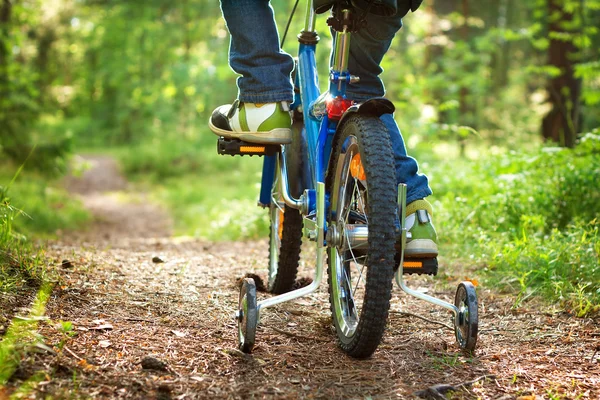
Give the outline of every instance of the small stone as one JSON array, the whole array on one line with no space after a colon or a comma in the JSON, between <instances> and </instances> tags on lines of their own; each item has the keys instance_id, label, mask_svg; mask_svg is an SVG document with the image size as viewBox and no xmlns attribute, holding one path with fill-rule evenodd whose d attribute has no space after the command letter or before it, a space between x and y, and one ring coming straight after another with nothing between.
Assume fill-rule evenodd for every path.
<instances>
[{"instance_id":1,"label":"small stone","mask_svg":"<svg viewBox=\"0 0 600 400\"><path fill-rule=\"evenodd\" d=\"M69 260L65 259L64 258L61 263L62 268L72 268L74 267L72 263Z\"/></svg>"},{"instance_id":2,"label":"small stone","mask_svg":"<svg viewBox=\"0 0 600 400\"><path fill-rule=\"evenodd\" d=\"M160 257L156 256L155 255L152 259L152 262L155 263L164 263L164 262Z\"/></svg>"},{"instance_id":3,"label":"small stone","mask_svg":"<svg viewBox=\"0 0 600 400\"><path fill-rule=\"evenodd\" d=\"M141 360L141 365L143 369L153 370L166 371L167 369L167 363L158 359L153 357L148 356Z\"/></svg>"},{"instance_id":4,"label":"small stone","mask_svg":"<svg viewBox=\"0 0 600 400\"><path fill-rule=\"evenodd\" d=\"M156 400L171 400L172 398L171 394L172 390L172 388L167 384L162 384L158 385Z\"/></svg>"},{"instance_id":5,"label":"small stone","mask_svg":"<svg viewBox=\"0 0 600 400\"><path fill-rule=\"evenodd\" d=\"M165 383L163 383L158 386L157 390L161 392L170 393L172 390L171 386Z\"/></svg>"}]
</instances>

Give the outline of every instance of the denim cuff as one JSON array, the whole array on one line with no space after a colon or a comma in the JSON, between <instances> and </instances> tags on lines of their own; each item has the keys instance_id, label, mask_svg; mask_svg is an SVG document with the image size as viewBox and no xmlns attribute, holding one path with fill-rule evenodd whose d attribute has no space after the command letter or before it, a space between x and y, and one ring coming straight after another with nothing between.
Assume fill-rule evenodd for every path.
<instances>
[{"instance_id":1,"label":"denim cuff","mask_svg":"<svg viewBox=\"0 0 600 400\"><path fill-rule=\"evenodd\" d=\"M285 101L291 103L293 100L293 91L292 90L288 91L285 91L269 93L262 92L260 93L239 93L238 98L241 102L250 103L272 103Z\"/></svg>"},{"instance_id":2,"label":"denim cuff","mask_svg":"<svg viewBox=\"0 0 600 400\"><path fill-rule=\"evenodd\" d=\"M407 193L407 197L406 204L410 204L412 202L418 200L423 199L432 194L432 191L427 187L428 188L418 190L414 192L411 193L409 189L409 193Z\"/></svg>"}]
</instances>

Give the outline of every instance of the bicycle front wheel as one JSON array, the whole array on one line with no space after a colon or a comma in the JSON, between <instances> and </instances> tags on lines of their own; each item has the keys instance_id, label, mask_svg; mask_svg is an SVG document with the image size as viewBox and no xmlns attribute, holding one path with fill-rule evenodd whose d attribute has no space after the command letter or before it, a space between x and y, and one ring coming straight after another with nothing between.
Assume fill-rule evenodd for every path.
<instances>
[{"instance_id":1,"label":"bicycle front wheel","mask_svg":"<svg viewBox=\"0 0 600 400\"><path fill-rule=\"evenodd\" d=\"M388 316L392 286L395 249L395 227L397 200L393 154L388 132L380 118L360 115L354 115L348 117L339 128L332 147L332 157L326 179L327 190L330 195L330 212L328 216L328 278L331 309L340 347L349 355L358 358L368 358L376 349L382 339Z\"/></svg>"}]
</instances>

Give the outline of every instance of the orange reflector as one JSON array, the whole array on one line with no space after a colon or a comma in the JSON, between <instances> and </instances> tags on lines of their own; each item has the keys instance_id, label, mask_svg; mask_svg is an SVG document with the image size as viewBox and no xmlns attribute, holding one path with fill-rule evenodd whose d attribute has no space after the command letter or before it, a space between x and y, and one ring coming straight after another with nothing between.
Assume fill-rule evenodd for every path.
<instances>
[{"instance_id":1,"label":"orange reflector","mask_svg":"<svg viewBox=\"0 0 600 400\"><path fill-rule=\"evenodd\" d=\"M418 262L414 261L413 262L409 261L405 261L403 264L403 268L421 268L422 266L422 262Z\"/></svg>"},{"instance_id":2,"label":"orange reflector","mask_svg":"<svg viewBox=\"0 0 600 400\"><path fill-rule=\"evenodd\" d=\"M240 146L240 152L265 152L265 147L263 146Z\"/></svg>"},{"instance_id":3,"label":"orange reflector","mask_svg":"<svg viewBox=\"0 0 600 400\"><path fill-rule=\"evenodd\" d=\"M281 241L283 239L283 235L284 217L284 212L280 210L279 213L279 217L278 236Z\"/></svg>"},{"instance_id":4,"label":"orange reflector","mask_svg":"<svg viewBox=\"0 0 600 400\"><path fill-rule=\"evenodd\" d=\"M366 177L364 169L361 161L361 157L360 154L355 154L352 159L350 166L350 170L352 177L363 181L366 180Z\"/></svg>"}]
</instances>

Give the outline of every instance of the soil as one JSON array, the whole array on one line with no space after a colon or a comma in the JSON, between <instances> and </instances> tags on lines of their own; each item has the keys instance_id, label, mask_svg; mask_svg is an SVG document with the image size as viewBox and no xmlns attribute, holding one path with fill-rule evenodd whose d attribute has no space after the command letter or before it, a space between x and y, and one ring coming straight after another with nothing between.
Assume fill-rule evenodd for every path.
<instances>
[{"instance_id":1,"label":"soil","mask_svg":"<svg viewBox=\"0 0 600 400\"><path fill-rule=\"evenodd\" d=\"M19 374L10 381L10 388L19 387L28 376L41 369L46 375L31 395L36 398L112 398L135 399L262 398L292 399L415 398L417 391L424 398L505 399L565 398L600 399L600 320L572 317L532 298L515 307L515 299L490 287L479 286L480 337L475 355L464 355L456 346L453 331L433 321L450 324L449 314L395 290L387 332L375 355L366 360L351 359L337 348L331 321L325 283L316 294L263 311L257 333L257 344L251 356L237 351L237 326L233 317L238 302L238 279L248 273L266 277L267 241L213 243L190 238L173 237L169 215L125 182L113 160L106 157L87 158L94 167L80 178L68 181L68 186L94 214L94 222L83 232L72 232L49 244L47 252L59 267L62 276L47 305L48 322L40 324L40 333L53 351L38 352L23 360ZM442 274L435 278L409 277L409 285L452 302L457 282L469 276L474 266L464 266L441 259ZM310 243L304 246L300 277L311 276L314 256ZM69 335L57 328L58 321L72 321L74 330ZM402 312L417 313L431 321L426 321ZM435 385L454 385L455 392L447 392L448 387Z\"/></svg>"}]
</instances>

